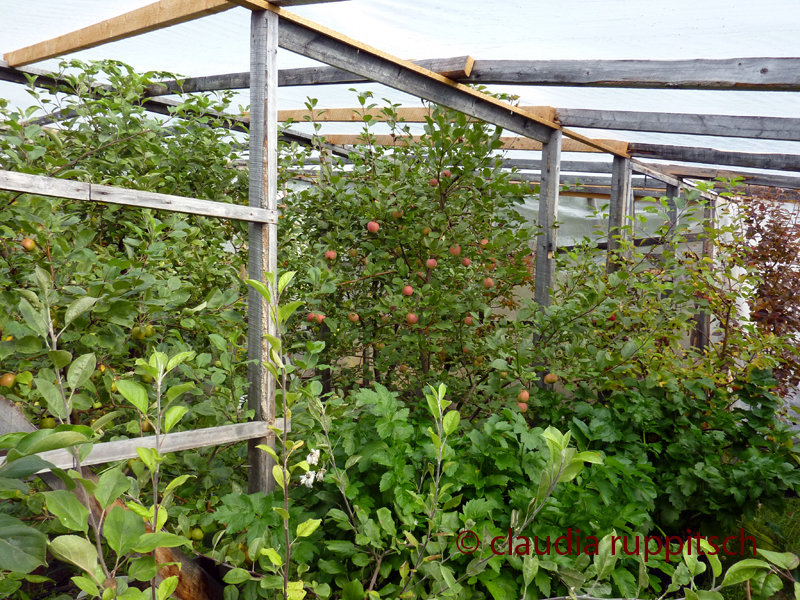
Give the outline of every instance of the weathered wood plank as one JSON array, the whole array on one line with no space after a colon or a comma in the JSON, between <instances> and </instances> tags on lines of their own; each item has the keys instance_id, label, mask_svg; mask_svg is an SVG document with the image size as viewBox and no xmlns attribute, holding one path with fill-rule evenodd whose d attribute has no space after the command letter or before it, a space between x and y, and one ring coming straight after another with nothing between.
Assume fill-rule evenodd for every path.
<instances>
[{"instance_id":1,"label":"weathered wood plank","mask_svg":"<svg viewBox=\"0 0 800 600\"><path fill-rule=\"evenodd\" d=\"M499 139L503 144L501 148L509 150L542 150L542 142L524 137L503 136ZM413 136L393 137L387 134L373 136L373 144L380 146L403 146L412 141L417 142L421 140L421 136ZM329 134L324 137L331 144L342 146L365 144L363 138L356 134ZM562 145L562 152L584 152L599 153L604 151L599 149L594 145L589 145L583 142L572 139L564 139ZM616 140L594 140L606 147L607 151L612 149L621 154L626 152L628 142Z\"/></svg>"},{"instance_id":2,"label":"weathered wood plank","mask_svg":"<svg viewBox=\"0 0 800 600\"><path fill-rule=\"evenodd\" d=\"M556 120L565 126L600 129L653 132L776 140L800 141L800 119L750 116L733 116L706 114L687 114L652 112L613 111L556 108Z\"/></svg>"},{"instance_id":3,"label":"weathered wood plank","mask_svg":"<svg viewBox=\"0 0 800 600\"><path fill-rule=\"evenodd\" d=\"M387 121L388 117L381 108L377 107L368 110L352 108L316 109L312 111L305 109L281 110L278 116L279 121L285 122L291 119L296 122L302 122L312 118L319 122L364 122L364 116L369 115L373 120L381 122ZM427 107L401 107L396 110L396 116L398 120L410 123L426 123L426 117L432 116L433 110ZM525 107L519 107L542 119L553 120L556 111L551 107Z\"/></svg>"},{"instance_id":4,"label":"weathered wood plank","mask_svg":"<svg viewBox=\"0 0 800 600\"><path fill-rule=\"evenodd\" d=\"M647 247L656 246L668 243L667 238L657 237L648 237L646 238L637 238L633 241L634 247ZM581 246L578 244L572 244L559 247L559 251L572 251ZM687 234L683 236L687 243L697 241L699 236L696 234ZM597 248L603 250L608 250L608 242L597 242Z\"/></svg>"},{"instance_id":5,"label":"weathered wood plank","mask_svg":"<svg viewBox=\"0 0 800 600\"><path fill-rule=\"evenodd\" d=\"M602 173L611 173L611 162L593 161L561 161L561 172ZM525 170L539 171L541 167L541 161L536 159L503 159L503 167L508 168L515 168Z\"/></svg>"},{"instance_id":6,"label":"weathered wood plank","mask_svg":"<svg viewBox=\"0 0 800 600\"><path fill-rule=\"evenodd\" d=\"M148 95L155 96L170 94L242 89L248 89L250 85L250 72L242 72L210 76L192 77L179 81L161 82L148 87ZM353 83L365 82L370 80L333 67L309 67L278 70L278 85L282 87L306 85ZM460 57L427 59L409 61L426 69L449 78L464 78L471 72L474 61L469 55Z\"/></svg>"},{"instance_id":7,"label":"weathered wood plank","mask_svg":"<svg viewBox=\"0 0 800 600\"><path fill-rule=\"evenodd\" d=\"M162 441L160 452L167 453L227 444L274 435L269 429L268 423L263 420L167 434L160 437ZM95 444L90 454L81 461L82 467L130 459L138 456L136 448L156 448L156 436L149 436ZM40 457L59 468L68 469L73 467L73 455L66 449L38 453ZM278 419L273 426L283 428L283 419ZM0 459L1 466L5 459Z\"/></svg>"},{"instance_id":8,"label":"weathered wood plank","mask_svg":"<svg viewBox=\"0 0 800 600\"><path fill-rule=\"evenodd\" d=\"M64 55L182 23L228 10L237 5L225 0L161 0L154 3L66 34L17 50L6 53L3 58L12 66L21 66L47 59ZM276 6L292 6L323 2L339 1L337 0L272 0Z\"/></svg>"},{"instance_id":9,"label":"weathered wood plank","mask_svg":"<svg viewBox=\"0 0 800 600\"><path fill-rule=\"evenodd\" d=\"M782 154L753 153L734 151L726 151L708 148L651 144L635 142L630 142L627 148L631 156L663 160L733 166L786 171L800 171L800 155Z\"/></svg>"},{"instance_id":10,"label":"weathered wood plank","mask_svg":"<svg viewBox=\"0 0 800 600\"><path fill-rule=\"evenodd\" d=\"M783 91L800 91L800 58L733 58L727 59L666 60L555 60L549 61L527 60L475 60L472 75L464 82L483 84L512 84L516 85L687 89Z\"/></svg>"},{"instance_id":11,"label":"weathered wood plank","mask_svg":"<svg viewBox=\"0 0 800 600\"><path fill-rule=\"evenodd\" d=\"M631 160L615 156L612 166L612 181L610 195L610 206L608 240L608 248L607 269L609 273L618 269L617 258L614 254L619 248L623 240L627 238L627 231L623 228L628 225L627 217L631 214L632 194L631 181L632 169Z\"/></svg>"},{"instance_id":12,"label":"weathered wood plank","mask_svg":"<svg viewBox=\"0 0 800 600\"><path fill-rule=\"evenodd\" d=\"M539 197L539 210L537 225L542 233L537 236L534 301L541 306L545 307L550 305L550 290L553 286L555 279L555 260L554 256L557 246L557 229L555 225L558 217L558 204L560 184L560 166L562 146L562 131L554 130L551 135L550 141L544 144L541 163L541 185Z\"/></svg>"},{"instance_id":13,"label":"weathered wood plank","mask_svg":"<svg viewBox=\"0 0 800 600\"><path fill-rule=\"evenodd\" d=\"M98 185L7 171L0 171L0 190L54 197L114 204L236 220L257 223L277 223L278 211L247 207L219 202Z\"/></svg>"}]
</instances>

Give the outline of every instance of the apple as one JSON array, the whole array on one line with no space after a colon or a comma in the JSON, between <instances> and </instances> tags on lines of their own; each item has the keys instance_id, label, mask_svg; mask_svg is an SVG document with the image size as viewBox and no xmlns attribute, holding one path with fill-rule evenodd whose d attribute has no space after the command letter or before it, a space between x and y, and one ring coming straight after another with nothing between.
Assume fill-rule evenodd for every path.
<instances>
[{"instance_id":1,"label":"apple","mask_svg":"<svg viewBox=\"0 0 800 600\"><path fill-rule=\"evenodd\" d=\"M307 321L312 322L315 320L316 314L312 312L307 315Z\"/></svg>"},{"instance_id":2,"label":"apple","mask_svg":"<svg viewBox=\"0 0 800 600\"><path fill-rule=\"evenodd\" d=\"M55 419L51 417L47 417L40 420L39 425L41 429L53 429L56 427L56 423Z\"/></svg>"},{"instance_id":3,"label":"apple","mask_svg":"<svg viewBox=\"0 0 800 600\"><path fill-rule=\"evenodd\" d=\"M443 178L447 178L451 177L451 173L449 170L445 170L441 172L441 177Z\"/></svg>"},{"instance_id":4,"label":"apple","mask_svg":"<svg viewBox=\"0 0 800 600\"><path fill-rule=\"evenodd\" d=\"M524 412L527 411L528 407L528 404L523 402L517 402L518 408L519 406L520 411Z\"/></svg>"},{"instance_id":5,"label":"apple","mask_svg":"<svg viewBox=\"0 0 800 600\"><path fill-rule=\"evenodd\" d=\"M145 332L138 326L137 326L132 329L131 336L134 340L142 340L145 336Z\"/></svg>"},{"instance_id":6,"label":"apple","mask_svg":"<svg viewBox=\"0 0 800 600\"><path fill-rule=\"evenodd\" d=\"M556 374L552 373L548 373L548 374L544 376L544 381L545 383L550 385L554 384L558 381L558 377Z\"/></svg>"},{"instance_id":7,"label":"apple","mask_svg":"<svg viewBox=\"0 0 800 600\"><path fill-rule=\"evenodd\" d=\"M24 238L21 242L21 244L23 248L26 252L29 252L35 249L36 245L35 241L33 239L29 238Z\"/></svg>"},{"instance_id":8,"label":"apple","mask_svg":"<svg viewBox=\"0 0 800 600\"><path fill-rule=\"evenodd\" d=\"M426 261L426 267L430 269L432 269L436 267L438 263L435 259L431 258Z\"/></svg>"},{"instance_id":9,"label":"apple","mask_svg":"<svg viewBox=\"0 0 800 600\"><path fill-rule=\"evenodd\" d=\"M423 235L428 235L432 232L431 228L426 226L422 230Z\"/></svg>"},{"instance_id":10,"label":"apple","mask_svg":"<svg viewBox=\"0 0 800 600\"><path fill-rule=\"evenodd\" d=\"M500 378L502 379L506 379L508 375L509 374L505 371L501 371L503 372L500 372Z\"/></svg>"},{"instance_id":11,"label":"apple","mask_svg":"<svg viewBox=\"0 0 800 600\"><path fill-rule=\"evenodd\" d=\"M465 257L465 258L462 259L462 265L466 267L470 266L471 262L470 259Z\"/></svg>"},{"instance_id":12,"label":"apple","mask_svg":"<svg viewBox=\"0 0 800 600\"><path fill-rule=\"evenodd\" d=\"M5 373L0 379L0 387L7 387L9 388L13 386L16 380L16 375L12 373Z\"/></svg>"},{"instance_id":13,"label":"apple","mask_svg":"<svg viewBox=\"0 0 800 600\"><path fill-rule=\"evenodd\" d=\"M460 245L454 245L449 248L450 255L457 256L460 254L461 250Z\"/></svg>"},{"instance_id":14,"label":"apple","mask_svg":"<svg viewBox=\"0 0 800 600\"><path fill-rule=\"evenodd\" d=\"M102 403L98 402L96 402L92 404L92 408L95 409L99 409L103 407Z\"/></svg>"},{"instance_id":15,"label":"apple","mask_svg":"<svg viewBox=\"0 0 800 600\"><path fill-rule=\"evenodd\" d=\"M332 250L329 250L325 252L325 257L327 260L332 261L336 259L337 257L337 252Z\"/></svg>"},{"instance_id":16,"label":"apple","mask_svg":"<svg viewBox=\"0 0 800 600\"><path fill-rule=\"evenodd\" d=\"M519 394L517 398L518 403L519 402L527 402L529 398L529 393L528 391L523 389Z\"/></svg>"},{"instance_id":17,"label":"apple","mask_svg":"<svg viewBox=\"0 0 800 600\"><path fill-rule=\"evenodd\" d=\"M402 290L403 295L410 296L412 295L414 291L412 286L408 285L406 285Z\"/></svg>"},{"instance_id":18,"label":"apple","mask_svg":"<svg viewBox=\"0 0 800 600\"><path fill-rule=\"evenodd\" d=\"M616 319L616 315L614 314L612 314L609 318L608 320L612 322L614 322Z\"/></svg>"},{"instance_id":19,"label":"apple","mask_svg":"<svg viewBox=\"0 0 800 600\"><path fill-rule=\"evenodd\" d=\"M144 330L146 338L147 337L153 337L156 335L156 331L154 327L152 325L148 324L145 328Z\"/></svg>"},{"instance_id":20,"label":"apple","mask_svg":"<svg viewBox=\"0 0 800 600\"><path fill-rule=\"evenodd\" d=\"M432 187L435 187L439 185L439 181L435 178L431 178L429 181L429 185Z\"/></svg>"},{"instance_id":21,"label":"apple","mask_svg":"<svg viewBox=\"0 0 800 600\"><path fill-rule=\"evenodd\" d=\"M314 319L317 324L321 324L325 318L325 316L321 314L316 314L314 318Z\"/></svg>"},{"instance_id":22,"label":"apple","mask_svg":"<svg viewBox=\"0 0 800 600\"><path fill-rule=\"evenodd\" d=\"M356 313L352 312L348 314L348 320L354 323L359 321L359 315Z\"/></svg>"},{"instance_id":23,"label":"apple","mask_svg":"<svg viewBox=\"0 0 800 600\"><path fill-rule=\"evenodd\" d=\"M354 257L354 258L358 256L358 252L355 248L351 248L348 252L348 254L350 257Z\"/></svg>"},{"instance_id":24,"label":"apple","mask_svg":"<svg viewBox=\"0 0 800 600\"><path fill-rule=\"evenodd\" d=\"M378 223L374 221L370 221L367 225L367 230L371 233L376 233L378 232L380 227Z\"/></svg>"},{"instance_id":25,"label":"apple","mask_svg":"<svg viewBox=\"0 0 800 600\"><path fill-rule=\"evenodd\" d=\"M486 246L489 242L489 240L485 238L484 238L480 240L480 245L482 246Z\"/></svg>"},{"instance_id":26,"label":"apple","mask_svg":"<svg viewBox=\"0 0 800 600\"><path fill-rule=\"evenodd\" d=\"M400 210L396 210L392 212L392 215L394 219L399 219L403 216L404 212L405 211Z\"/></svg>"},{"instance_id":27,"label":"apple","mask_svg":"<svg viewBox=\"0 0 800 600\"><path fill-rule=\"evenodd\" d=\"M468 326L472 326L473 322L473 320L471 316L468 316L464 319L464 323Z\"/></svg>"},{"instance_id":28,"label":"apple","mask_svg":"<svg viewBox=\"0 0 800 600\"><path fill-rule=\"evenodd\" d=\"M408 313L406 317L406 320L409 325L413 325L417 323L418 321L418 316L413 313Z\"/></svg>"},{"instance_id":29,"label":"apple","mask_svg":"<svg viewBox=\"0 0 800 600\"><path fill-rule=\"evenodd\" d=\"M497 265L497 259L495 258L491 258L490 261L489 265L487 265L487 270L492 271L496 269Z\"/></svg>"},{"instance_id":30,"label":"apple","mask_svg":"<svg viewBox=\"0 0 800 600\"><path fill-rule=\"evenodd\" d=\"M376 350L381 351L385 348L385 344L381 342L380 342L375 345Z\"/></svg>"},{"instance_id":31,"label":"apple","mask_svg":"<svg viewBox=\"0 0 800 600\"><path fill-rule=\"evenodd\" d=\"M486 277L488 278L484 278L483 282L483 286L488 289L494 287L494 282L492 278Z\"/></svg>"}]
</instances>

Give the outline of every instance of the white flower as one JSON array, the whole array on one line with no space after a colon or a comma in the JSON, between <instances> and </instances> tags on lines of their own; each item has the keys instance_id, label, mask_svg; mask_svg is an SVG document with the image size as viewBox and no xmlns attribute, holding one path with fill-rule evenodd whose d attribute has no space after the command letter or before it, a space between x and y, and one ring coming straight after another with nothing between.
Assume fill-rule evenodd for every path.
<instances>
[{"instance_id":1,"label":"white flower","mask_svg":"<svg viewBox=\"0 0 800 600\"><path fill-rule=\"evenodd\" d=\"M315 449L307 456L306 461L309 465L317 465L319 461L320 455L320 450Z\"/></svg>"},{"instance_id":2,"label":"white flower","mask_svg":"<svg viewBox=\"0 0 800 600\"><path fill-rule=\"evenodd\" d=\"M309 471L300 477L300 483L304 485L310 489L313 485L316 473L313 471Z\"/></svg>"},{"instance_id":3,"label":"white flower","mask_svg":"<svg viewBox=\"0 0 800 600\"><path fill-rule=\"evenodd\" d=\"M322 481L325 473L325 469L320 469L317 473L316 477L316 481Z\"/></svg>"}]
</instances>

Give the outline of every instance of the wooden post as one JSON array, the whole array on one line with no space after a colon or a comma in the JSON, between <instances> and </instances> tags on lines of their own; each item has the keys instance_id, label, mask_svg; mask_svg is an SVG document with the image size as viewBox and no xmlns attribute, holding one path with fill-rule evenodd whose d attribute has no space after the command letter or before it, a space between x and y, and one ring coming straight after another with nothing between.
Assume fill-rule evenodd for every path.
<instances>
[{"instance_id":1,"label":"wooden post","mask_svg":"<svg viewBox=\"0 0 800 600\"><path fill-rule=\"evenodd\" d=\"M251 69L249 163L249 205L277 211L277 144L278 140L277 101L277 79L278 15L269 11L253 11L251 15L251 41L250 64ZM275 378L262 366L268 359L268 345L263 333L278 334L270 314L270 304L251 288L248 294L248 376L249 382L248 405L255 413L254 419L273 423L275 419ZM274 278L277 274L277 224L250 224L248 241L249 251L249 278L264 281L266 272L272 276L267 283L275 297L276 291ZM249 493L275 491L275 482L271 472L274 462L268 454L255 447L260 444L276 445L274 435L248 441Z\"/></svg>"},{"instance_id":2,"label":"wooden post","mask_svg":"<svg viewBox=\"0 0 800 600\"><path fill-rule=\"evenodd\" d=\"M669 209L668 216L671 224L670 227L670 233L677 227L677 208L675 200L680 194L680 187L667 183L665 195L666 195Z\"/></svg>"},{"instance_id":3,"label":"wooden post","mask_svg":"<svg viewBox=\"0 0 800 600\"><path fill-rule=\"evenodd\" d=\"M705 349L710 341L711 333L711 315L706 312L698 312L695 316L696 327L692 335L692 346L701 351ZM712 200L706 200L704 208L703 223L703 228L714 228L716 225L716 203ZM714 241L710 238L708 233L704 233L705 236L702 243L702 257L714 258Z\"/></svg>"},{"instance_id":4,"label":"wooden post","mask_svg":"<svg viewBox=\"0 0 800 600\"><path fill-rule=\"evenodd\" d=\"M614 156L612 166L612 175L610 195L610 207L608 241L607 272L615 271L618 267L614 259L614 253L621 245L621 241L628 237L623 228L627 225L625 217L631 213L632 195L631 179L632 175L632 165L629 159Z\"/></svg>"},{"instance_id":5,"label":"wooden post","mask_svg":"<svg viewBox=\"0 0 800 600\"><path fill-rule=\"evenodd\" d=\"M543 143L541 169L541 180L539 206L538 225L542 232L537 238L537 245L534 300L541 306L550 306L550 289L553 285L555 276L555 262L554 255L557 245L557 231L554 225L557 218L560 183L560 173L562 132L558 130L552 130L549 141Z\"/></svg>"}]
</instances>

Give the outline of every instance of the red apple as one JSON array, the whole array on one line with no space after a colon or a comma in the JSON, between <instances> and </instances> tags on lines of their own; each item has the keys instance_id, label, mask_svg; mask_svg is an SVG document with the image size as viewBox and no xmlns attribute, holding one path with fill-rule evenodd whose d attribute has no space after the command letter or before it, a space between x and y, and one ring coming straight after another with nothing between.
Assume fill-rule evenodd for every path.
<instances>
[{"instance_id":1,"label":"red apple","mask_svg":"<svg viewBox=\"0 0 800 600\"><path fill-rule=\"evenodd\" d=\"M529 393L528 391L523 389L519 394L517 398L518 403L519 402L527 402L529 398Z\"/></svg>"},{"instance_id":2,"label":"red apple","mask_svg":"<svg viewBox=\"0 0 800 600\"><path fill-rule=\"evenodd\" d=\"M519 406L520 411L524 412L527 411L528 407L528 404L523 402L517 402L518 408Z\"/></svg>"},{"instance_id":3,"label":"red apple","mask_svg":"<svg viewBox=\"0 0 800 600\"><path fill-rule=\"evenodd\" d=\"M409 325L413 325L417 323L418 321L418 317L413 313L408 313L406 317L406 320Z\"/></svg>"},{"instance_id":4,"label":"red apple","mask_svg":"<svg viewBox=\"0 0 800 600\"><path fill-rule=\"evenodd\" d=\"M370 221L367 225L367 228L370 233L377 233L380 227L378 223L374 221Z\"/></svg>"},{"instance_id":5,"label":"red apple","mask_svg":"<svg viewBox=\"0 0 800 600\"><path fill-rule=\"evenodd\" d=\"M437 179L433 178L429 180L429 184L431 187L435 187L439 185L439 181Z\"/></svg>"},{"instance_id":6,"label":"red apple","mask_svg":"<svg viewBox=\"0 0 800 600\"><path fill-rule=\"evenodd\" d=\"M450 255L457 256L460 254L461 250L460 245L454 245L449 248Z\"/></svg>"},{"instance_id":7,"label":"red apple","mask_svg":"<svg viewBox=\"0 0 800 600\"><path fill-rule=\"evenodd\" d=\"M326 317L324 315L320 314L316 314L314 318L314 320L317 324L321 324Z\"/></svg>"},{"instance_id":8,"label":"red apple","mask_svg":"<svg viewBox=\"0 0 800 600\"><path fill-rule=\"evenodd\" d=\"M544 382L550 385L554 384L558 381L558 377L556 374L552 373L548 373L544 378Z\"/></svg>"},{"instance_id":9,"label":"red apple","mask_svg":"<svg viewBox=\"0 0 800 600\"><path fill-rule=\"evenodd\" d=\"M443 178L447 178L451 177L451 173L449 170L445 170L441 172L441 177Z\"/></svg>"},{"instance_id":10,"label":"red apple","mask_svg":"<svg viewBox=\"0 0 800 600\"><path fill-rule=\"evenodd\" d=\"M430 269L432 269L436 267L438 263L435 259L431 258L426 261L426 267Z\"/></svg>"},{"instance_id":11,"label":"red apple","mask_svg":"<svg viewBox=\"0 0 800 600\"><path fill-rule=\"evenodd\" d=\"M465 257L465 258L462 259L462 265L466 267L470 266L471 262L470 259Z\"/></svg>"},{"instance_id":12,"label":"red apple","mask_svg":"<svg viewBox=\"0 0 800 600\"><path fill-rule=\"evenodd\" d=\"M494 287L495 284L492 278L486 277L483 281L483 286L488 289Z\"/></svg>"},{"instance_id":13,"label":"red apple","mask_svg":"<svg viewBox=\"0 0 800 600\"><path fill-rule=\"evenodd\" d=\"M315 320L316 314L312 312L307 315L307 319L309 322L313 322Z\"/></svg>"},{"instance_id":14,"label":"red apple","mask_svg":"<svg viewBox=\"0 0 800 600\"><path fill-rule=\"evenodd\" d=\"M614 322L616 320L616 316L617 315L613 314L609 317L609 321Z\"/></svg>"},{"instance_id":15,"label":"red apple","mask_svg":"<svg viewBox=\"0 0 800 600\"><path fill-rule=\"evenodd\" d=\"M326 251L325 256L326 259L332 261L336 259L337 257L337 252L332 250L328 250L330 251Z\"/></svg>"},{"instance_id":16,"label":"red apple","mask_svg":"<svg viewBox=\"0 0 800 600\"><path fill-rule=\"evenodd\" d=\"M351 322L355 322L354 323L359 321L359 315L356 313L352 312L348 314L348 318Z\"/></svg>"},{"instance_id":17,"label":"red apple","mask_svg":"<svg viewBox=\"0 0 800 600\"><path fill-rule=\"evenodd\" d=\"M408 285L407 285L403 288L402 293L407 296L411 296L412 295L414 291L412 286Z\"/></svg>"},{"instance_id":18,"label":"red apple","mask_svg":"<svg viewBox=\"0 0 800 600\"><path fill-rule=\"evenodd\" d=\"M30 238L25 238L21 241L21 245L26 252L29 252L33 250L36 246L36 244L34 240Z\"/></svg>"},{"instance_id":19,"label":"red apple","mask_svg":"<svg viewBox=\"0 0 800 600\"><path fill-rule=\"evenodd\" d=\"M464 322L467 326L471 326L473 324L473 320L471 316L467 316L464 320Z\"/></svg>"},{"instance_id":20,"label":"red apple","mask_svg":"<svg viewBox=\"0 0 800 600\"><path fill-rule=\"evenodd\" d=\"M484 238L480 240L480 245L482 246L486 246L489 242L489 240L485 238Z\"/></svg>"},{"instance_id":21,"label":"red apple","mask_svg":"<svg viewBox=\"0 0 800 600\"><path fill-rule=\"evenodd\" d=\"M404 212L401 210L396 210L392 212L392 214L393 218L398 219L399 219L403 216Z\"/></svg>"}]
</instances>

